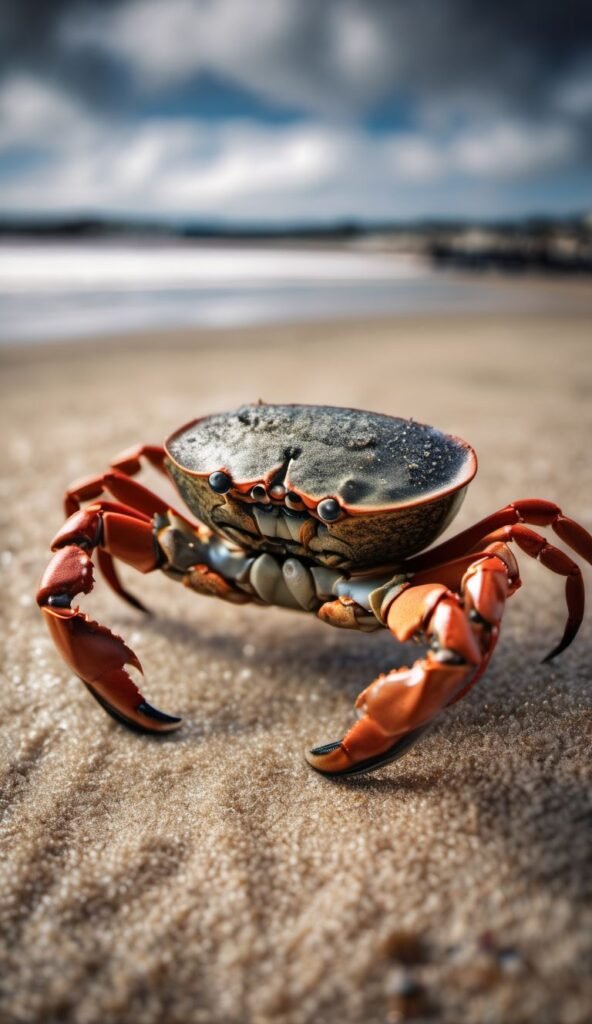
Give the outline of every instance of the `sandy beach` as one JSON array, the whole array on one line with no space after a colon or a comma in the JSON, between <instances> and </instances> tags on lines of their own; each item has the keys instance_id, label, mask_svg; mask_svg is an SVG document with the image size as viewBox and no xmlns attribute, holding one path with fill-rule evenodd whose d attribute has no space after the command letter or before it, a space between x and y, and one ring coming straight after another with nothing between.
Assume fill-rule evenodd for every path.
<instances>
[{"instance_id":1,"label":"sandy beach","mask_svg":"<svg viewBox=\"0 0 592 1024\"><path fill-rule=\"evenodd\" d=\"M561 634L565 612L561 580L521 556L524 587L510 603L499 649L485 678L398 764L354 781L331 782L314 773L302 758L305 747L336 739L352 721L355 695L379 673L415 657L385 635L348 634L296 613L229 606L190 594L161 575L124 577L154 612L150 619L133 612L99 582L84 607L132 643L145 668L147 696L159 707L185 718L181 731L161 741L132 734L107 717L54 652L33 598L54 534L61 524L61 493L73 478L101 471L115 453L138 442L160 443L174 428L198 415L257 400L341 404L415 418L466 438L477 450L481 467L451 533L518 497L548 497L592 530L592 320L584 302L562 313L412 317L212 331L190 330L58 344L7 346L1 350L3 632L0 755L3 816L0 870L0 1019L8 1024L277 1024L339 1024L431 1018L457 1024L582 1024L590 1020L592 951L590 753L592 617L589 611L575 644L554 663L540 661Z\"/></svg>"}]
</instances>

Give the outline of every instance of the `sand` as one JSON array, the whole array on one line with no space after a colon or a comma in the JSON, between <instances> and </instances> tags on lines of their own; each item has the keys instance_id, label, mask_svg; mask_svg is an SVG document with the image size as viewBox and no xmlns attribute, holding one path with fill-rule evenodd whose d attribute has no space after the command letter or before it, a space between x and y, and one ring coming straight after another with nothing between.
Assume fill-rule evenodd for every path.
<instances>
[{"instance_id":1,"label":"sand","mask_svg":"<svg viewBox=\"0 0 592 1024\"><path fill-rule=\"evenodd\" d=\"M485 679L398 764L350 782L325 780L304 764L304 746L336 739L351 722L354 696L378 673L415 656L386 636L341 633L298 613L226 606L190 593L161 576L124 576L155 612L143 619L100 584L84 605L132 643L145 665L148 696L161 708L184 715L183 729L161 741L132 734L107 717L54 653L34 602L34 589L48 557L48 542L61 523L60 494L72 478L102 470L111 455L138 441L156 442L194 416L256 399L349 404L424 420L468 439L480 454L480 471L456 522L460 528L516 497L539 496L557 501L590 530L592 526L592 334L589 316L445 317L119 338L104 342L5 349L2 358L3 671L1 749L3 823L0 874L1 1022L292 1024L344 1024L422 1019L497 1024L589 1022L592 1002L590 735L591 615L573 646L556 662L542 666L541 657L560 635L564 614L561 580L522 557L524 587L510 604L499 650Z\"/></svg>"}]
</instances>

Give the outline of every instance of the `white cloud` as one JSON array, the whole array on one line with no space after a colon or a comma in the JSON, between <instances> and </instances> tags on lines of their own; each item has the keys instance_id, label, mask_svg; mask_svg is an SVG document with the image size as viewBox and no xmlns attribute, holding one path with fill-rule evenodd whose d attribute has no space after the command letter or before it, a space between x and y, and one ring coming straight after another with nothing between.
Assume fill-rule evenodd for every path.
<instances>
[{"instance_id":1,"label":"white cloud","mask_svg":"<svg viewBox=\"0 0 592 1024\"><path fill-rule=\"evenodd\" d=\"M558 121L546 124L535 124L498 118L473 123L445 138L436 132L431 138L428 131L402 134L387 142L390 164L396 177L418 183L435 181L450 177L488 181L509 182L544 176L569 164L577 153L578 138L569 126Z\"/></svg>"},{"instance_id":2,"label":"white cloud","mask_svg":"<svg viewBox=\"0 0 592 1024\"><path fill-rule=\"evenodd\" d=\"M0 91L0 147L5 150L8 146L41 144L45 147L53 145L64 145L64 133L68 132L71 142L73 132L78 139L85 132L87 121L84 111L76 101L57 88L25 74L15 74L4 82Z\"/></svg>"},{"instance_id":3,"label":"white cloud","mask_svg":"<svg viewBox=\"0 0 592 1024\"><path fill-rule=\"evenodd\" d=\"M511 180L544 174L570 163L576 154L577 140L574 131L567 125L559 122L547 124L525 123L499 120L466 133L451 145L452 167L467 175L499 180Z\"/></svg>"},{"instance_id":4,"label":"white cloud","mask_svg":"<svg viewBox=\"0 0 592 1024\"><path fill-rule=\"evenodd\" d=\"M381 20L373 10L328 0L312 6L305 0L290 4L283 0L257 0L256 4L238 0L133 0L113 10L75 11L62 23L61 42L74 49L91 45L121 59L131 69L142 87L156 90L182 82L199 72L212 71L272 101L316 111L346 111L378 97L393 73L393 46L382 30ZM303 74L302 57L308 66Z\"/></svg>"},{"instance_id":5,"label":"white cloud","mask_svg":"<svg viewBox=\"0 0 592 1024\"><path fill-rule=\"evenodd\" d=\"M385 145L389 163L393 175L405 181L420 183L433 181L444 176L448 172L449 159L448 154L444 154L442 147L437 145L431 140L417 133L404 133L392 139L386 140Z\"/></svg>"},{"instance_id":6,"label":"white cloud","mask_svg":"<svg viewBox=\"0 0 592 1024\"><path fill-rule=\"evenodd\" d=\"M28 147L38 159L4 172L0 200L5 210L33 212L89 211L134 213L151 216L186 216L287 222L295 219L380 218L476 212L486 189L490 213L495 213L495 188L502 203L505 189L514 182L539 182L572 163L577 141L563 123L529 124L499 118L470 124L445 137L439 129L376 135L359 128L311 121L281 126L241 121L216 122L186 118L148 119L114 125L90 113L72 98L21 75L6 82L0 92L0 155Z\"/></svg>"}]
</instances>

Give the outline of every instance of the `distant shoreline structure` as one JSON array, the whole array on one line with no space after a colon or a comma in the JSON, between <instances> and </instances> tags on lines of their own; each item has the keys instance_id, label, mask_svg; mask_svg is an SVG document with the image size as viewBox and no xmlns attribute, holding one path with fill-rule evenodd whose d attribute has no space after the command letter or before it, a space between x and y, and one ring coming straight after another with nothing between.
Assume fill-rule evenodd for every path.
<instances>
[{"instance_id":1,"label":"distant shoreline structure","mask_svg":"<svg viewBox=\"0 0 592 1024\"><path fill-rule=\"evenodd\" d=\"M346 221L325 225L320 224L246 225L187 221L159 221L139 218L90 215L70 216L0 216L0 242L21 240L52 241L136 241L143 244L170 242L186 243L260 245L346 245L371 251L417 255L429 260L434 267L475 272L494 270L511 274L526 271L555 274L592 274L592 213L561 217L541 216L492 222L427 220L404 223L367 224L362 222Z\"/></svg>"}]
</instances>

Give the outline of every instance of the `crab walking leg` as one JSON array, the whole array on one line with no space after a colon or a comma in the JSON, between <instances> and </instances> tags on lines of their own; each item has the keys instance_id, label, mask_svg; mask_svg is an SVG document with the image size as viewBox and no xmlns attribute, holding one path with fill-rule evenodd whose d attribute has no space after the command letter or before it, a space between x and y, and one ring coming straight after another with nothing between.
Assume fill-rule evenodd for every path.
<instances>
[{"instance_id":1,"label":"crab walking leg","mask_svg":"<svg viewBox=\"0 0 592 1024\"><path fill-rule=\"evenodd\" d=\"M360 694L355 706L360 718L341 741L312 749L306 759L316 769L328 775L352 774L372 770L401 756L418 738L439 712L466 693L485 669L496 642L506 599L512 587L510 576L511 555L503 545L492 545L493 551L480 556L464 573L458 595L440 583L411 584L400 592L386 611L386 623L397 640L404 642L414 637L424 637L429 643L428 653L410 668L402 668L380 676Z\"/></svg>"},{"instance_id":2,"label":"crab walking leg","mask_svg":"<svg viewBox=\"0 0 592 1024\"><path fill-rule=\"evenodd\" d=\"M544 527L550 526L561 540L592 565L592 536L578 523L564 515L560 507L551 502L540 499L522 499L513 502L448 540L409 559L405 564L406 570L412 572L440 565L475 549L486 541L489 535L502 527L520 524L527 524Z\"/></svg>"},{"instance_id":3,"label":"crab walking leg","mask_svg":"<svg viewBox=\"0 0 592 1024\"><path fill-rule=\"evenodd\" d=\"M135 653L117 636L107 628L92 620L71 603L76 594L91 592L94 583L90 553L96 548L121 559L144 574L159 567L161 560L155 541L151 521L141 512L135 513L125 506L102 501L72 515L53 541L52 548L55 552L42 579L37 599L57 649L71 669L81 678L95 698L113 715L128 725L145 731L162 732L177 728L181 720L160 711L147 702L130 675L130 666L142 673L142 667Z\"/></svg>"},{"instance_id":4,"label":"crab walking leg","mask_svg":"<svg viewBox=\"0 0 592 1024\"><path fill-rule=\"evenodd\" d=\"M530 556L540 561L542 565L558 575L565 577L565 597L568 614L561 641L543 658L544 663L550 661L570 645L577 634L583 619L585 604L585 589L581 568L561 550L548 542L542 535L522 524L504 527L494 532L485 540L491 542L496 541L506 543L514 540L519 548Z\"/></svg>"},{"instance_id":5,"label":"crab walking leg","mask_svg":"<svg viewBox=\"0 0 592 1024\"><path fill-rule=\"evenodd\" d=\"M565 552L548 542L545 537L521 523L500 527L479 540L479 546L492 550L497 542L500 549L504 546L506 562L510 557L513 564L509 577L514 591L520 584L517 565L506 545L514 541L520 549L528 555L538 560L544 567L557 574L565 577L565 598L568 613L563 635L560 641L544 658L544 662L550 661L569 646L577 634L582 621L585 607L585 589L581 568ZM424 569L414 574L413 579L415 583L425 580L435 580L449 584L449 580L457 565L461 566L468 559L477 557L473 554L431 569ZM417 564L414 559L406 567Z\"/></svg>"},{"instance_id":6,"label":"crab walking leg","mask_svg":"<svg viewBox=\"0 0 592 1024\"><path fill-rule=\"evenodd\" d=\"M168 503L153 492L117 469L110 469L104 473L84 478L75 482L69 486L65 493L64 500L64 508L67 515L71 515L80 508L82 502L98 498L107 491L116 499L149 516L156 514L166 514L170 507ZM188 521L184 516L177 512L178 517Z\"/></svg>"},{"instance_id":7,"label":"crab walking leg","mask_svg":"<svg viewBox=\"0 0 592 1024\"><path fill-rule=\"evenodd\" d=\"M142 460L144 459L157 470L168 477L164 465L166 454L164 447L151 445L136 445L119 453L110 463L111 469L115 469L129 476L133 476L142 469Z\"/></svg>"}]
</instances>

